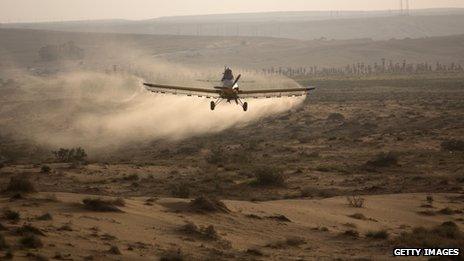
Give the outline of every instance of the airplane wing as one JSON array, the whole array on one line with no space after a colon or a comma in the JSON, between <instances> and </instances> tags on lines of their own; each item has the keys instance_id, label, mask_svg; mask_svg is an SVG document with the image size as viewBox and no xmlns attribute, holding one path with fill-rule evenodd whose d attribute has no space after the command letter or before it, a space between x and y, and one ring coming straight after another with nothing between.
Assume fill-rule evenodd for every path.
<instances>
[{"instance_id":1,"label":"airplane wing","mask_svg":"<svg viewBox=\"0 0 464 261\"><path fill-rule=\"evenodd\" d=\"M166 85L146 83L142 83L146 86L146 89L152 92L159 93L168 93L176 95L179 94L181 95L194 96L210 98L215 98L219 97L220 93L220 90L202 88L186 87Z\"/></svg>"},{"instance_id":2,"label":"airplane wing","mask_svg":"<svg viewBox=\"0 0 464 261\"><path fill-rule=\"evenodd\" d=\"M308 95L310 91L314 90L315 88L316 87L308 86L310 87L300 88L296 88L278 89L274 89L252 90L240 90L239 93L240 98L273 98L278 97L276 98L284 97L301 96Z\"/></svg>"}]
</instances>

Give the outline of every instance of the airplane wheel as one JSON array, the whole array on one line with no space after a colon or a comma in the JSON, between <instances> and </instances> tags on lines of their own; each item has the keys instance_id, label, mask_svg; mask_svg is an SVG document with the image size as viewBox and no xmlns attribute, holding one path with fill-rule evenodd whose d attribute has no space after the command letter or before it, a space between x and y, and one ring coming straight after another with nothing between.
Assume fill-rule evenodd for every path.
<instances>
[{"instance_id":1,"label":"airplane wheel","mask_svg":"<svg viewBox=\"0 0 464 261\"><path fill-rule=\"evenodd\" d=\"M215 102L213 101L212 100L210 104L211 110L214 110L215 108Z\"/></svg>"},{"instance_id":2,"label":"airplane wheel","mask_svg":"<svg viewBox=\"0 0 464 261\"><path fill-rule=\"evenodd\" d=\"M243 105L243 110L246 111L247 111L248 107L248 103L246 101Z\"/></svg>"}]
</instances>

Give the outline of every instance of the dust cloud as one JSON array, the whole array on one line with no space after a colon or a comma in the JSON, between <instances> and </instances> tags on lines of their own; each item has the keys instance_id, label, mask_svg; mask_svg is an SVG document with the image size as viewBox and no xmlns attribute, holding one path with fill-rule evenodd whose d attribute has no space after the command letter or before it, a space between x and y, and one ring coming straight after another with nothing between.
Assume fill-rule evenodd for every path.
<instances>
[{"instance_id":1,"label":"dust cloud","mask_svg":"<svg viewBox=\"0 0 464 261\"><path fill-rule=\"evenodd\" d=\"M249 109L247 113L234 103L223 102L212 112L209 107L210 99L203 98L150 93L141 85L145 81L207 87L214 86L214 80L220 77L221 70L204 69L196 71L165 63L150 64L141 62L126 68L122 68L115 72L82 71L58 74L51 76L34 76L24 73L18 78L20 88L10 98L10 102L14 101L5 123L15 134L31 139L40 144L54 148L80 146L92 151L116 149L129 143L137 143L163 139L170 140L179 140L197 135L220 132L235 126L243 126L267 116L287 111L301 103L305 98L257 99L249 100ZM271 79L251 73L243 76L247 89L255 88L292 87L297 85L294 81L279 77Z\"/></svg>"}]
</instances>

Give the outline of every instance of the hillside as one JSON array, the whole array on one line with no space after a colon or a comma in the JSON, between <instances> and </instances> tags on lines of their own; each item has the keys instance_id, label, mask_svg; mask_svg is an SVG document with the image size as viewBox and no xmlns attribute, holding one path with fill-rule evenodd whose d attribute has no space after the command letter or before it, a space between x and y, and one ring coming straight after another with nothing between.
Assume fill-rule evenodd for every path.
<instances>
[{"instance_id":1,"label":"hillside","mask_svg":"<svg viewBox=\"0 0 464 261\"><path fill-rule=\"evenodd\" d=\"M331 39L348 39L369 38L380 40L441 36L460 34L464 34L464 11L460 9L431 9L429 10L414 10L410 16L397 16L398 11L356 12L288 12L214 15L200 16L164 17L155 19L135 21L121 20L80 21L35 23L3 24L3 28L20 28L83 32L146 34L221 36L259 36L285 38L304 40L310 40L322 38Z\"/></svg>"},{"instance_id":2,"label":"hillside","mask_svg":"<svg viewBox=\"0 0 464 261\"><path fill-rule=\"evenodd\" d=\"M50 66L57 65L40 62L38 52L41 47L52 44L61 44L72 41L86 52L85 60L91 60L95 62L103 61L116 64L120 63L119 57L133 53L132 63L139 63L141 59L162 59L172 62L195 66L208 66L221 67L226 64L236 67L255 68L259 69L274 66L343 66L354 63L361 62L372 64L379 61L383 58L390 59L396 62L402 62L404 58L409 62L423 62L464 63L464 35L383 41L361 40L324 41L320 40L307 41L261 37L232 37L145 35L60 32L23 29L0 29L0 53L1 57L0 66L6 66L13 65L23 67Z\"/></svg>"}]
</instances>

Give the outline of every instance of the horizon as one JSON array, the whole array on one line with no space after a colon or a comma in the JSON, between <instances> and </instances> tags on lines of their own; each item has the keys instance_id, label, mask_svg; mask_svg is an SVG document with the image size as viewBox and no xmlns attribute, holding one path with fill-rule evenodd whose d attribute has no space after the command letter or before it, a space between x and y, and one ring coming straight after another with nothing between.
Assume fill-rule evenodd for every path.
<instances>
[{"instance_id":1,"label":"horizon","mask_svg":"<svg viewBox=\"0 0 464 261\"><path fill-rule=\"evenodd\" d=\"M270 13L301 12L328 12L332 11L343 12L366 12L397 11L401 9L397 0L379 0L374 3L364 0L354 0L348 4L342 0L316 1L295 0L284 4L277 0L268 0L265 5L258 2L247 3L245 0L225 1L218 3L212 0L201 0L193 3L185 0L173 0L169 3L145 0L137 0L130 2L126 0L101 0L97 1L85 0L78 1L70 0L65 3L58 0L44 0L39 3L32 0L4 0L0 5L0 23L29 23L108 20L124 20L135 21L173 17L203 16L216 15L239 14ZM416 1L410 0L410 11L433 9L464 9L464 1L448 0L439 2L428 0ZM28 6L27 10L22 6Z\"/></svg>"}]
</instances>

